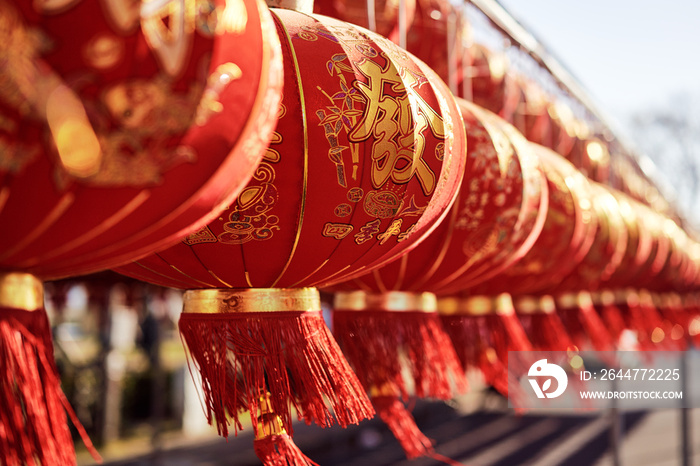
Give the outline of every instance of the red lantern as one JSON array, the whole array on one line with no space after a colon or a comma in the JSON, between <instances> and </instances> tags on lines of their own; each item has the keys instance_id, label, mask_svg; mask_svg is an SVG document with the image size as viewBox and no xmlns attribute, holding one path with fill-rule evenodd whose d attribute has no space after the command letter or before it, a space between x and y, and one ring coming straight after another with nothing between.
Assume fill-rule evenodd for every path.
<instances>
[{"instance_id":1,"label":"red lantern","mask_svg":"<svg viewBox=\"0 0 700 466\"><path fill-rule=\"evenodd\" d=\"M449 0L417 0L415 16L407 33L407 50L414 54L420 59L424 61L445 81L451 82L451 76L457 78L461 75L462 69L463 49L462 44L463 36L467 31L467 26L463 17Z\"/></svg>"},{"instance_id":2,"label":"red lantern","mask_svg":"<svg viewBox=\"0 0 700 466\"><path fill-rule=\"evenodd\" d=\"M593 211L591 186L587 179L569 162L544 146L531 145L541 160L548 183L548 207L545 220L541 232L527 252L517 261L489 280L473 287L470 291L475 294L496 294L508 292L514 295L537 294L551 289L576 268L592 246L596 225L596 218Z\"/></svg>"},{"instance_id":3,"label":"red lantern","mask_svg":"<svg viewBox=\"0 0 700 466\"><path fill-rule=\"evenodd\" d=\"M468 62L467 86L471 94L471 101L480 106L497 114L509 122L513 122L515 113L520 103L521 96L516 79L509 69L510 65L508 60L504 53L496 53L480 44L475 44L467 49L465 58ZM462 89L464 85L461 81L458 88Z\"/></svg>"},{"instance_id":4,"label":"red lantern","mask_svg":"<svg viewBox=\"0 0 700 466\"><path fill-rule=\"evenodd\" d=\"M548 112L548 106L550 98L536 82L520 76L517 79L521 94L521 98L514 114L512 123L531 142L549 147L551 146L551 119Z\"/></svg>"},{"instance_id":5,"label":"red lantern","mask_svg":"<svg viewBox=\"0 0 700 466\"><path fill-rule=\"evenodd\" d=\"M578 123L569 106L561 100L550 103L548 112L551 122L551 138L549 147L562 156L568 158L576 142L577 127Z\"/></svg>"},{"instance_id":6,"label":"red lantern","mask_svg":"<svg viewBox=\"0 0 700 466\"><path fill-rule=\"evenodd\" d=\"M557 314L552 311L553 300L549 295L533 296L550 289L557 284L578 265L591 247L596 226L589 183L570 163L557 154L542 146L533 145L542 162L547 179L549 197L547 215L542 231L532 246L522 258L491 279L466 291L472 295L495 295L508 292L514 295L514 308L534 348L562 351L573 345Z\"/></svg>"},{"instance_id":7,"label":"red lantern","mask_svg":"<svg viewBox=\"0 0 700 466\"><path fill-rule=\"evenodd\" d=\"M116 9L113 2L3 2L0 7L1 28L10 53L3 58L0 95L0 223L6 226L0 233L0 311L3 401L0 423L0 456L7 465L38 460L43 464L67 464L75 461L63 407L69 408L59 386L39 279L51 279L113 267L162 248L203 225L236 196L259 161L272 133L281 87L281 53L264 6L254 0L234 4L214 3L211 9L189 9L177 1L142 8L138 4ZM246 16L246 23L216 19Z\"/></svg>"},{"instance_id":8,"label":"red lantern","mask_svg":"<svg viewBox=\"0 0 700 466\"><path fill-rule=\"evenodd\" d=\"M160 284L188 289L209 288L188 291L179 328L203 376L210 419L213 414L223 436L228 433L226 413L237 419L239 409L250 410L259 443L269 452L280 438L267 435L256 417L261 411L260 399L268 397L266 417L278 415L285 430L292 433L290 402L296 406L305 420L327 426L333 420L324 403L327 396L341 426L373 414L367 398L324 326L315 290L301 287L329 285L385 263L416 244L447 214L464 172L464 132L459 110L445 85L425 66L384 38L330 18L274 9L285 58L285 87L279 123L272 143L252 182L219 218L174 247L119 269L122 273ZM224 376L240 366L246 376L236 382ZM211 297L212 308L195 304Z\"/></svg>"},{"instance_id":9,"label":"red lantern","mask_svg":"<svg viewBox=\"0 0 700 466\"><path fill-rule=\"evenodd\" d=\"M623 261L628 241L628 231L617 200L609 191L601 185L593 183L594 193L593 204L598 225L593 243L585 257L575 269L560 283L550 291L556 295L558 311L576 346L582 348L589 340L598 351L608 351L613 346L613 339L597 314L589 291L599 289L602 283L613 275Z\"/></svg>"},{"instance_id":10,"label":"red lantern","mask_svg":"<svg viewBox=\"0 0 700 466\"><path fill-rule=\"evenodd\" d=\"M313 12L335 18L366 28L370 28L370 15L367 9L368 4L364 2L341 0L315 0ZM374 18L375 32L397 44L399 43L399 3L394 1L379 0L375 3L375 11L371 13ZM413 23L416 14L417 0L403 0L406 17L406 29L410 28Z\"/></svg>"},{"instance_id":11,"label":"red lantern","mask_svg":"<svg viewBox=\"0 0 700 466\"><path fill-rule=\"evenodd\" d=\"M1 108L8 119L0 134L13 157L4 158L0 223L13 226L2 230L1 269L26 271L46 279L86 273L118 265L173 243L215 216L212 206L223 208L238 193L259 161L275 120L271 112L279 98L280 73L279 53L263 15L264 7L253 1L225 7L248 16L246 25L214 21L224 8L223 4L210 11L178 9L175 1L160 9L144 10L140 28L138 18L89 2L81 2L58 14L36 14L26 2L21 2L27 25L16 15L13 20L18 34L29 36L37 27L55 44L49 52L41 56L41 45L27 39L21 47L27 62L9 62L7 69L30 72L29 76L12 76L10 83L20 90L26 78L37 91L21 106L5 98ZM159 30L163 20L168 20L174 31ZM211 57L215 32L210 28L218 27L219 35ZM164 33L173 34L172 42L165 43Z\"/></svg>"}]
</instances>

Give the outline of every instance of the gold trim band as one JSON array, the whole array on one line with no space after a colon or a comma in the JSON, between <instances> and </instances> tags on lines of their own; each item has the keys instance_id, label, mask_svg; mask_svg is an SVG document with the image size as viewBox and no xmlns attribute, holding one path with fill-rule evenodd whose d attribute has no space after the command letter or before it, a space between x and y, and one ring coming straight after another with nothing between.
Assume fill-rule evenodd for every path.
<instances>
[{"instance_id":1,"label":"gold trim band","mask_svg":"<svg viewBox=\"0 0 700 466\"><path fill-rule=\"evenodd\" d=\"M293 312L316 311L321 309L320 295L316 288L280 289L251 288L249 289L207 289L189 290L184 293L184 313L224 314L254 312Z\"/></svg>"},{"instance_id":2,"label":"gold trim band","mask_svg":"<svg viewBox=\"0 0 700 466\"><path fill-rule=\"evenodd\" d=\"M527 315L538 314L550 314L556 312L556 305L553 297L549 295L545 295L541 296L519 296L513 298L514 306L517 314Z\"/></svg>"},{"instance_id":3,"label":"gold trim band","mask_svg":"<svg viewBox=\"0 0 700 466\"><path fill-rule=\"evenodd\" d=\"M513 299L516 313L521 314L537 314L541 313L540 306L539 298L535 296L518 296Z\"/></svg>"},{"instance_id":4,"label":"gold trim band","mask_svg":"<svg viewBox=\"0 0 700 466\"><path fill-rule=\"evenodd\" d=\"M578 291L580 292L567 293L560 295L556 297L556 304L561 307L567 309L574 308L579 307L577 308L592 307L593 305L593 301L591 297L591 293L587 291Z\"/></svg>"},{"instance_id":5,"label":"gold trim band","mask_svg":"<svg viewBox=\"0 0 700 466\"><path fill-rule=\"evenodd\" d=\"M438 301L438 312L442 315L461 315L478 316L494 314L499 315L509 315L514 313L513 301L511 297L508 293L504 293L497 296L491 296L483 295L471 296L460 299L452 297L442 298Z\"/></svg>"},{"instance_id":6,"label":"gold trim band","mask_svg":"<svg viewBox=\"0 0 700 466\"><path fill-rule=\"evenodd\" d=\"M335 294L334 301L334 309L338 310L369 311L420 312L437 312L437 297L432 293L427 292L421 293L394 291L378 294L369 294L362 291L356 291L354 292L339 292Z\"/></svg>"},{"instance_id":7,"label":"gold trim band","mask_svg":"<svg viewBox=\"0 0 700 466\"><path fill-rule=\"evenodd\" d=\"M608 306L616 304L616 294L611 290L604 290L596 292L592 292L591 295L592 300L595 305L599 305Z\"/></svg>"},{"instance_id":8,"label":"gold trim band","mask_svg":"<svg viewBox=\"0 0 700 466\"><path fill-rule=\"evenodd\" d=\"M0 307L19 309L29 311L42 309L44 304L44 294L43 283L36 277L27 273L0 273Z\"/></svg>"}]
</instances>

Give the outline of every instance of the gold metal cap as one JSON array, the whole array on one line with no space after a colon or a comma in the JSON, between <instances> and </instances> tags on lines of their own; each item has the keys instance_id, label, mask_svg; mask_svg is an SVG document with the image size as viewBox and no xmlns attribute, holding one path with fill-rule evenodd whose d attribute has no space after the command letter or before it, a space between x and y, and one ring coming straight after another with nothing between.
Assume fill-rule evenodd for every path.
<instances>
[{"instance_id":1,"label":"gold metal cap","mask_svg":"<svg viewBox=\"0 0 700 466\"><path fill-rule=\"evenodd\" d=\"M30 274L24 273L0 273L0 307L12 308L31 311L43 308L44 302L44 294L43 283L36 277Z\"/></svg>"},{"instance_id":2,"label":"gold metal cap","mask_svg":"<svg viewBox=\"0 0 700 466\"><path fill-rule=\"evenodd\" d=\"M343 311L350 310L360 311L365 310L371 311L418 312L437 312L437 297L432 293L426 292L422 293L393 291L377 294L371 294L360 291L354 292L339 292L335 294L334 301L334 309Z\"/></svg>"},{"instance_id":3,"label":"gold metal cap","mask_svg":"<svg viewBox=\"0 0 700 466\"><path fill-rule=\"evenodd\" d=\"M224 314L252 312L282 312L286 311L293 312L316 311L321 309L320 296L316 288L282 288L278 289L256 288L248 289L202 289L185 291L183 299L184 305L183 312L188 313Z\"/></svg>"}]
</instances>

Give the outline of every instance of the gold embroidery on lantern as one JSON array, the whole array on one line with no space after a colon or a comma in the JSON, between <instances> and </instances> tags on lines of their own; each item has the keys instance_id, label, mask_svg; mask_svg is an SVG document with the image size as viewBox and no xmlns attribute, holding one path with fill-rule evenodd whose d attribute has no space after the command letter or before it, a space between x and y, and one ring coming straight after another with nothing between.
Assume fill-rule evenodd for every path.
<instances>
[{"instance_id":1,"label":"gold embroidery on lantern","mask_svg":"<svg viewBox=\"0 0 700 466\"><path fill-rule=\"evenodd\" d=\"M164 71L169 75L174 77L180 75L186 65L191 45L194 28L195 0L146 0L141 5L141 29L150 48L154 53Z\"/></svg>"},{"instance_id":2,"label":"gold embroidery on lantern","mask_svg":"<svg viewBox=\"0 0 700 466\"><path fill-rule=\"evenodd\" d=\"M327 71L332 76L336 75L339 79L339 90L331 96L317 85L317 89L332 103L324 109L317 109L316 114L320 121L319 125L324 127L325 136L330 145L328 156L336 165L338 184L343 187L347 187L347 178L345 166L342 156L343 150L350 149L353 166L351 176L352 180L356 180L359 161L359 147L355 144L351 144L350 147L339 145L339 135L344 131L350 131L355 127L357 120L363 113L354 107L355 102L361 103L365 101L354 86L348 84L343 72L347 72L354 77L352 66L344 62L348 57L344 54L334 54L326 64Z\"/></svg>"},{"instance_id":3,"label":"gold embroidery on lantern","mask_svg":"<svg viewBox=\"0 0 700 466\"><path fill-rule=\"evenodd\" d=\"M348 189L347 197L349 201L354 202L359 202L364 196L364 192L362 188L356 187L349 190Z\"/></svg>"},{"instance_id":4,"label":"gold embroidery on lantern","mask_svg":"<svg viewBox=\"0 0 700 466\"><path fill-rule=\"evenodd\" d=\"M399 216L422 216L426 209L428 205L423 206L421 207L417 205L415 199L415 195L412 195L407 206L400 211Z\"/></svg>"},{"instance_id":5,"label":"gold embroidery on lantern","mask_svg":"<svg viewBox=\"0 0 700 466\"><path fill-rule=\"evenodd\" d=\"M395 217L403 204L396 194L390 191L369 191L365 197L363 205L365 212L372 217L387 218Z\"/></svg>"},{"instance_id":6,"label":"gold embroidery on lantern","mask_svg":"<svg viewBox=\"0 0 700 466\"><path fill-rule=\"evenodd\" d=\"M139 24L141 2L120 0L102 0L105 12L105 16L116 30L123 34L133 33Z\"/></svg>"},{"instance_id":7,"label":"gold embroidery on lantern","mask_svg":"<svg viewBox=\"0 0 700 466\"><path fill-rule=\"evenodd\" d=\"M431 194L435 188L436 176L423 158L426 142L424 134L429 128L435 137L444 138L444 126L441 118L415 90L426 82L425 77L406 68L397 69L389 60L384 67L371 60L363 60L357 64L357 68L366 78L368 82L355 81L354 85L365 98L366 104L362 118L349 135L349 141L359 143L373 137L371 178L374 187L381 188L389 179L398 184L408 183L415 175L426 195Z\"/></svg>"},{"instance_id":8,"label":"gold embroidery on lantern","mask_svg":"<svg viewBox=\"0 0 700 466\"><path fill-rule=\"evenodd\" d=\"M164 172L178 165L196 161L196 155L192 149L184 146L172 148L167 145L172 136L184 134L191 122L189 116L199 101L202 90L202 84L193 84L185 95L172 93L168 78L161 76L152 80L136 80L118 83L106 90L102 97L102 102L118 126L119 129L96 131L104 157L99 172L83 181L92 185L105 186L148 186L160 183ZM66 174L59 173L58 185L67 184Z\"/></svg>"},{"instance_id":9,"label":"gold embroidery on lantern","mask_svg":"<svg viewBox=\"0 0 700 466\"><path fill-rule=\"evenodd\" d=\"M352 208L349 204L345 203L342 203L335 207L334 214L339 217L345 217L349 216L352 212Z\"/></svg>"},{"instance_id":10,"label":"gold embroidery on lantern","mask_svg":"<svg viewBox=\"0 0 700 466\"><path fill-rule=\"evenodd\" d=\"M253 176L256 184L249 184L247 188L242 191L228 216L228 220L223 226L224 232L218 235L218 241L225 244L243 244L252 240L260 241L270 239L276 230L281 228L277 225L280 219L271 213L278 199L278 192L273 183L275 179L275 170L268 162L262 162Z\"/></svg>"},{"instance_id":11,"label":"gold embroidery on lantern","mask_svg":"<svg viewBox=\"0 0 700 466\"><path fill-rule=\"evenodd\" d=\"M109 69L115 66L121 61L124 54L124 45L122 39L107 33L102 34L98 34L91 39L83 48L83 55L86 62L94 68L102 70Z\"/></svg>"},{"instance_id":12,"label":"gold embroidery on lantern","mask_svg":"<svg viewBox=\"0 0 700 466\"><path fill-rule=\"evenodd\" d=\"M398 236L401 231L401 226L404 219L395 219L385 231L377 236L377 240L379 240L382 246L387 240L393 236Z\"/></svg>"},{"instance_id":13,"label":"gold embroidery on lantern","mask_svg":"<svg viewBox=\"0 0 700 466\"><path fill-rule=\"evenodd\" d=\"M342 239L349 235L352 231L354 227L350 224L334 223L325 223L322 234L325 237L329 237L338 240Z\"/></svg>"},{"instance_id":14,"label":"gold embroidery on lantern","mask_svg":"<svg viewBox=\"0 0 700 466\"><path fill-rule=\"evenodd\" d=\"M375 234L379 232L380 221L381 220L377 219L367 223L360 228L360 232L354 235L356 244L360 245L373 238Z\"/></svg>"},{"instance_id":15,"label":"gold embroidery on lantern","mask_svg":"<svg viewBox=\"0 0 700 466\"><path fill-rule=\"evenodd\" d=\"M397 239L397 243L399 243L409 238L413 231L414 231L416 224L415 226L415 223L412 225L403 232L398 235ZM404 256L407 257L409 256Z\"/></svg>"},{"instance_id":16,"label":"gold embroidery on lantern","mask_svg":"<svg viewBox=\"0 0 700 466\"><path fill-rule=\"evenodd\" d=\"M190 245L202 243L214 243L218 241L216 237L207 225L206 226L201 229L189 235L184 239L183 238L183 243Z\"/></svg>"}]
</instances>

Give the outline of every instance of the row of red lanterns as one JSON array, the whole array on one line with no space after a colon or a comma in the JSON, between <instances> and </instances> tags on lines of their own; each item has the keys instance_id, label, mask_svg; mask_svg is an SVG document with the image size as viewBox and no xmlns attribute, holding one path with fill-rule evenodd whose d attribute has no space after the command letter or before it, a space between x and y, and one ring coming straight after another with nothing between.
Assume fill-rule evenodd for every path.
<instances>
[{"instance_id":1,"label":"row of red lanterns","mask_svg":"<svg viewBox=\"0 0 700 466\"><path fill-rule=\"evenodd\" d=\"M47 380L55 377L49 342L35 338L46 325L38 281L110 268L151 283L187 289L180 327L194 364L202 372L208 417L224 436L243 410L251 413L259 456L270 465L280 456L307 462L290 441L293 406L305 422L351 424L373 415L373 405L397 432L409 455L432 454L429 441L399 430L400 400L408 394L399 360L408 353L416 394L446 399L465 385L461 364L478 366L495 386L503 387L503 350L531 347L503 292L512 292L515 304L535 300L541 308L549 295L557 295L585 331L570 335L575 345L600 338L601 317L579 297L582 290L645 288L657 291L693 291L700 271L696 244L671 220L623 194L590 181L560 155L529 141L510 123L475 104L455 99L433 70L385 38L335 19L267 8L251 1L195 2L197 8L153 7L137 11L114 9L111 3L77 2L57 11L38 11L29 5L2 5L2 18L19 47L4 73L2 143L9 148L0 165L3 230L2 269L2 372L8 386L1 439L7 465L37 456L46 464L70 462L73 454L59 405L60 388L38 390L28 371L39 370ZM318 292L312 286L338 292L336 335L360 378L356 379L321 317ZM31 403L35 410L23 418L17 410L31 390L44 395ZM676 305L670 307L685 332L691 321ZM547 318L526 328L558 325L551 311L541 311ZM441 305L448 310L447 334L437 314ZM626 327L638 324L634 305L627 316ZM23 336L22 349L12 345L14 334ZM76 20L93 19L74 34ZM457 352L444 350L449 334Z\"/></svg>"}]
</instances>

